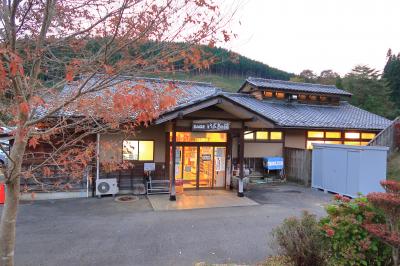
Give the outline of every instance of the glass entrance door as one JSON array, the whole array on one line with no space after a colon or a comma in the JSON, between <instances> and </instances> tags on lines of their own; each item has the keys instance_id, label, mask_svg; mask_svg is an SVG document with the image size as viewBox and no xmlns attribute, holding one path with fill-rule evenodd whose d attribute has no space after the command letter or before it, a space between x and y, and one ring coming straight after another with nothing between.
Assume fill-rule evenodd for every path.
<instances>
[{"instance_id":1,"label":"glass entrance door","mask_svg":"<svg viewBox=\"0 0 400 266\"><path fill-rule=\"evenodd\" d=\"M210 146L204 146L197 145L193 146L177 146L176 152L175 178L183 180L183 189L196 188L221 188L225 186L226 151L226 147Z\"/></svg>"},{"instance_id":2,"label":"glass entrance door","mask_svg":"<svg viewBox=\"0 0 400 266\"><path fill-rule=\"evenodd\" d=\"M198 153L197 151L198 147L194 146L184 146L183 149L183 165L182 174L183 184L183 188L196 188L197 186L197 161Z\"/></svg>"},{"instance_id":3,"label":"glass entrance door","mask_svg":"<svg viewBox=\"0 0 400 266\"><path fill-rule=\"evenodd\" d=\"M213 161L214 155L214 147L210 146L200 146L199 165L199 187L212 187L213 185L213 177L214 159Z\"/></svg>"}]
</instances>

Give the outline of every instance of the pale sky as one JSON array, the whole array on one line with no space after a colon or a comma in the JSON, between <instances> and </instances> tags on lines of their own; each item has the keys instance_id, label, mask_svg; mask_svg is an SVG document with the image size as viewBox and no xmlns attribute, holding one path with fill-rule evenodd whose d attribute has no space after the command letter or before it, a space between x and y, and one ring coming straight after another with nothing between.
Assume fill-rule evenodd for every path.
<instances>
[{"instance_id":1,"label":"pale sky","mask_svg":"<svg viewBox=\"0 0 400 266\"><path fill-rule=\"evenodd\" d=\"M260 61L274 67L297 74L305 69L310 69L319 74L322 70L331 69L342 75L348 72L357 64L366 64L381 71L385 65L387 49L391 48L394 53L400 52L400 0L247 0L243 0L242 6L237 17L241 23L232 23L232 28L239 36L226 47L252 59Z\"/></svg>"}]
</instances>

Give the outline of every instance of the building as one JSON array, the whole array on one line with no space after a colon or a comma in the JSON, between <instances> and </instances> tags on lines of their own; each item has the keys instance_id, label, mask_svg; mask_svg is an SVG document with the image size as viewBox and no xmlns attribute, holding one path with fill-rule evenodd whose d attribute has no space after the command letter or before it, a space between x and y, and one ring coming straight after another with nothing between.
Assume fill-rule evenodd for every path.
<instances>
[{"instance_id":1,"label":"building","mask_svg":"<svg viewBox=\"0 0 400 266\"><path fill-rule=\"evenodd\" d=\"M175 106L164 113L148 127L139 128L130 136L119 132L99 134L96 139L98 143L97 179L117 178L120 190L133 190L136 184L143 183L145 163L154 163L155 167L151 177L155 180L171 180L171 200L175 197L175 185L180 186L184 189L216 189L231 188L233 176L244 177L246 168L259 168L263 157L281 157L285 148L311 149L313 143L365 145L379 132L390 124L389 120L356 107L348 103L351 94L332 86L263 79L248 77L237 93L228 93L207 83L183 81L172 81L153 79L140 79L149 87L160 85L166 82L172 82L184 92ZM111 161L115 162L130 161L135 163L132 169L121 169L114 171L105 171L102 165Z\"/></svg>"}]
</instances>

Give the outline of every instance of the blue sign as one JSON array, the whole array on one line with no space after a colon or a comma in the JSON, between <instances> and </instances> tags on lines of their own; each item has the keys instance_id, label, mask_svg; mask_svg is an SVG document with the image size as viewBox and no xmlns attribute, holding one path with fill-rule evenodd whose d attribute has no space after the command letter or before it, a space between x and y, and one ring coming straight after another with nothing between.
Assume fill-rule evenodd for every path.
<instances>
[{"instance_id":1,"label":"blue sign","mask_svg":"<svg viewBox=\"0 0 400 266\"><path fill-rule=\"evenodd\" d=\"M264 157L264 168L265 168L269 170L281 170L284 168L283 159L282 157Z\"/></svg>"}]
</instances>

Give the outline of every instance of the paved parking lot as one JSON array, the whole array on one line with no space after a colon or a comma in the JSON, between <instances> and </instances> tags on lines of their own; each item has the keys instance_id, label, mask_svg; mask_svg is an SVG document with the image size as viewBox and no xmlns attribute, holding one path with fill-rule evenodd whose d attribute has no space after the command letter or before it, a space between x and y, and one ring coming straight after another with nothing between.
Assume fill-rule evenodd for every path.
<instances>
[{"instance_id":1,"label":"paved parking lot","mask_svg":"<svg viewBox=\"0 0 400 266\"><path fill-rule=\"evenodd\" d=\"M273 252L269 247L270 231L286 217L300 214L302 210L306 209L318 215L324 215L323 205L332 197L321 192L290 185L268 186L254 189L246 194L260 205L253 206L215 208L188 210L162 211L154 211L146 197L132 203L119 203L110 198L95 199L97 198L48 201L38 201L22 204L18 220L16 258L16 265L147 265L192 265L196 262L221 263L231 262L242 263L257 263Z\"/></svg>"}]
</instances>

